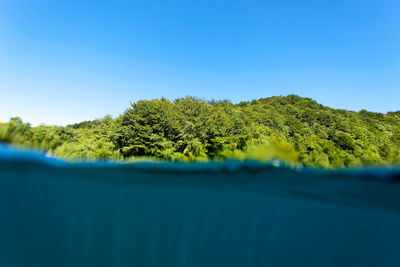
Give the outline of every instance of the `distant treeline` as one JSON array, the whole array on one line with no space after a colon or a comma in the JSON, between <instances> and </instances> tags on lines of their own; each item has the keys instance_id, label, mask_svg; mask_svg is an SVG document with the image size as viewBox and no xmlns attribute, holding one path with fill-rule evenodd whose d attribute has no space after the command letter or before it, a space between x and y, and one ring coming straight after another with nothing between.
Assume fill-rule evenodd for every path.
<instances>
[{"instance_id":1,"label":"distant treeline","mask_svg":"<svg viewBox=\"0 0 400 267\"><path fill-rule=\"evenodd\" d=\"M167 99L149 100L142 100L132 104L122 115L114 120L109 116L93 121L87 121L63 127L43 125L32 127L17 117L11 118L9 122L0 124L0 141L17 145L36 147L62 158L109 159L159 159L173 161L191 161L233 159L248 159L269 160L273 158L283 159L294 164L323 167L338 167L367 165L400 164L400 111L384 114L365 111L356 112L334 109L321 105L309 98L304 98L294 95L284 97L273 97L235 104L228 101L206 101L191 97L181 98L171 102Z\"/></svg>"}]
</instances>

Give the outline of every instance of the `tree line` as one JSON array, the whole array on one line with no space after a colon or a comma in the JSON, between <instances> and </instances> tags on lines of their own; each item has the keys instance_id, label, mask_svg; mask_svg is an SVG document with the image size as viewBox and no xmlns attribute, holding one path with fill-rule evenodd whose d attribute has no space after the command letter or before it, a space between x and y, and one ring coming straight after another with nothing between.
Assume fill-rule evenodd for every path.
<instances>
[{"instance_id":1,"label":"tree line","mask_svg":"<svg viewBox=\"0 0 400 267\"><path fill-rule=\"evenodd\" d=\"M154 100L141 100L131 104L122 115L114 119L109 116L100 119L64 126L50 126L42 125L34 127L17 117L11 118L9 122L0 124L0 141L16 145L33 147L63 158L98 159L147 159L177 161L194 161L236 159L240 160L253 159L265 161L275 158L281 159L293 164L328 168L367 165L391 165L400 163L400 111L383 114L362 110L358 112L335 109L324 106L309 98L303 98L296 95L281 97L271 97L232 105L231 101L207 101L193 97L180 98L172 101L163 98Z\"/></svg>"}]
</instances>

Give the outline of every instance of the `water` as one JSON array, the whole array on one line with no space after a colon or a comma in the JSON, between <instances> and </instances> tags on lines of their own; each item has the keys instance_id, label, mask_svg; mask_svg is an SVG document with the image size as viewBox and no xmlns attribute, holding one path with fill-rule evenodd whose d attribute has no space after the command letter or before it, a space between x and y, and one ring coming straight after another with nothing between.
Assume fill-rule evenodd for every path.
<instances>
[{"instance_id":1,"label":"water","mask_svg":"<svg viewBox=\"0 0 400 267\"><path fill-rule=\"evenodd\" d=\"M120 164L103 162L72 164L27 151L16 151L2 146L0 153L0 266L186 266L400 266L399 252L400 244L400 172L394 169L363 169L347 171L326 171L307 169L297 169L253 162L236 162L192 164L154 163Z\"/></svg>"}]
</instances>

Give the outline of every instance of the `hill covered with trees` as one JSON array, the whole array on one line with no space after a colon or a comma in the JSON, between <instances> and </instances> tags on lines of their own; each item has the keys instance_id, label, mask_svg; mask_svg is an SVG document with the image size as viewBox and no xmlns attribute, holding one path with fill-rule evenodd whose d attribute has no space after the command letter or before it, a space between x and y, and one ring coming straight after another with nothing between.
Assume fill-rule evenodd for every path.
<instances>
[{"instance_id":1,"label":"hill covered with trees","mask_svg":"<svg viewBox=\"0 0 400 267\"><path fill-rule=\"evenodd\" d=\"M171 101L166 99L150 100L142 100L134 103L121 115L114 119L109 116L93 121L87 121L63 127L43 125L32 127L17 117L13 118L8 122L0 125L0 141L17 145L34 147L41 150L47 151L56 156L66 158L105 159L159 159L173 161L191 161L237 159L241 160L248 159L269 160L273 158L279 158L295 164L320 167L340 167L366 165L400 164L400 111L383 114L362 110L358 112L334 109L322 105L309 98L304 98L294 95L283 97L273 97L235 104L225 101L206 101L191 97L182 98Z\"/></svg>"}]
</instances>

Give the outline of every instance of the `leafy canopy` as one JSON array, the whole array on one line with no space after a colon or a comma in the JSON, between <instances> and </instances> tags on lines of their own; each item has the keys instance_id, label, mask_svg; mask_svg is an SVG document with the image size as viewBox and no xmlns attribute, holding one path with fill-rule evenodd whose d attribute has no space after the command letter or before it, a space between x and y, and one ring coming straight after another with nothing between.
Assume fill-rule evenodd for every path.
<instances>
[{"instance_id":1,"label":"leafy canopy","mask_svg":"<svg viewBox=\"0 0 400 267\"><path fill-rule=\"evenodd\" d=\"M321 105L309 98L304 98L294 95L284 97L273 97L235 104L228 101L206 101L193 97L180 98L172 102L164 98L153 100L141 100L130 105L121 116L113 119L109 116L93 121L87 121L63 127L42 125L34 127L17 117L11 118L9 122L0 124L0 141L17 145L30 146L46 151L56 156L66 158L108 159L147 158L178 161L220 160L230 158L243 160L248 159L267 160L278 158L292 163L326 168L378 164L400 164L400 111L383 114L362 110L358 112L334 109Z\"/></svg>"}]
</instances>

